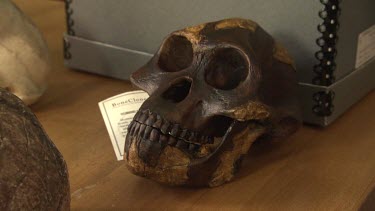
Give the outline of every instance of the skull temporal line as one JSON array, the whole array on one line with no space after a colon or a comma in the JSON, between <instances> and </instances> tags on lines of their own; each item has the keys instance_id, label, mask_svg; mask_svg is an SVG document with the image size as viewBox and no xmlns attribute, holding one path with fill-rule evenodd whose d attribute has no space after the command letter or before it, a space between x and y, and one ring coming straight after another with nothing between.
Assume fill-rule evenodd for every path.
<instances>
[{"instance_id":1,"label":"skull temporal line","mask_svg":"<svg viewBox=\"0 0 375 211\"><path fill-rule=\"evenodd\" d=\"M158 51L148 63L132 74L131 82L151 95L144 103L129 126L125 147L125 160L130 171L137 175L149 178L159 182L171 185L202 186L217 186L232 180L242 158L248 151L252 143L261 136L286 136L294 132L299 126L299 109L297 101L297 82L292 60L285 49L257 24L253 21L237 18L233 18L186 28L172 33L164 40Z\"/></svg>"}]
</instances>

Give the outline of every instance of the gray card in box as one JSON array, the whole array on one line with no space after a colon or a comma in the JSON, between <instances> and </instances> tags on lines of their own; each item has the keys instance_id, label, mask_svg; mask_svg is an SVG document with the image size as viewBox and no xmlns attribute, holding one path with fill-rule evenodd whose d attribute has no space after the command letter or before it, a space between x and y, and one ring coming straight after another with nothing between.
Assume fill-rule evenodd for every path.
<instances>
[{"instance_id":1,"label":"gray card in box","mask_svg":"<svg viewBox=\"0 0 375 211\"><path fill-rule=\"evenodd\" d=\"M251 19L257 22L267 31L287 48L295 60L300 83L301 102L304 122L326 126L345 112L348 108L373 89L375 85L375 9L375 0L362 0L358 1L350 0L343 1L335 0L312 0L308 1L294 0L274 0L270 1L254 0L207 0L203 1L193 0L175 0L143 1L129 0L125 1L83 0L66 0L66 7L68 31L64 38L66 66L94 73L127 80L131 73L147 62L158 48L164 37L171 32L192 25L233 17L238 17Z\"/></svg>"}]
</instances>

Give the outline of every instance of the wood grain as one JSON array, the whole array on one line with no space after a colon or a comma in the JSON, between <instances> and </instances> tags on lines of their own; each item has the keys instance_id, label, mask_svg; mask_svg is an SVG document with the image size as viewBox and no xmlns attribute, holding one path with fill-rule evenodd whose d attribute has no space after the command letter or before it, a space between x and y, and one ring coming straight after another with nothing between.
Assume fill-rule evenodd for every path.
<instances>
[{"instance_id":1,"label":"wood grain","mask_svg":"<svg viewBox=\"0 0 375 211\"><path fill-rule=\"evenodd\" d=\"M191 189L166 187L133 175L125 167L124 162L117 162L107 133L97 105L99 101L116 94L134 89L129 82L107 78L70 70L64 67L62 57L62 35L65 30L64 4L59 1L33 0L15 0L20 8L30 15L45 36L52 54L54 72L51 76L49 89L39 102L32 107L48 133L66 159L70 174L72 201L72 210L104 209L109 210L128 210L133 209L148 210L154 208L161 210L359 210L363 203L365 208L374 208L374 196L369 194L375 189L375 92L371 93L354 106L331 126L324 129L306 125L290 138L283 140L259 143L252 148L243 165L242 169L237 177L232 183L213 189Z\"/></svg>"}]
</instances>

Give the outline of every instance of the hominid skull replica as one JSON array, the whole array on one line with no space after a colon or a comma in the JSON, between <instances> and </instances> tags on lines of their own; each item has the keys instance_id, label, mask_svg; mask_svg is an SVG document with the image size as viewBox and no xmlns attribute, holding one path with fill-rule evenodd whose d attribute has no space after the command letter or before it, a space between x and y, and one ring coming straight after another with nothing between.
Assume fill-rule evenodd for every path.
<instances>
[{"instance_id":1,"label":"hominid skull replica","mask_svg":"<svg viewBox=\"0 0 375 211\"><path fill-rule=\"evenodd\" d=\"M133 173L165 184L195 186L217 186L232 180L242 158L248 151L252 143L261 136L287 136L296 130L299 124L299 113L296 90L297 86L295 69L292 64L292 60L283 47L275 42L273 38L254 22L243 19L226 19L183 29L172 33L163 42L159 50L150 61L131 76L131 82L151 95L144 103L129 126L125 147L127 166Z\"/></svg>"}]
</instances>

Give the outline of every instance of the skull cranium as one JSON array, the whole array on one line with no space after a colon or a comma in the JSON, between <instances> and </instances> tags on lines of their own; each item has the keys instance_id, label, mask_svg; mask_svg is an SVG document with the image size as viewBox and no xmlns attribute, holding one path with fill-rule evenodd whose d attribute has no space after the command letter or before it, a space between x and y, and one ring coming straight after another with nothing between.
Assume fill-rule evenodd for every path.
<instances>
[{"instance_id":1,"label":"skull cranium","mask_svg":"<svg viewBox=\"0 0 375 211\"><path fill-rule=\"evenodd\" d=\"M150 61L131 76L131 81L150 95L134 118L128 129L125 148L127 167L135 174L153 179L159 182L174 185L207 186L217 186L231 180L240 161L255 140L262 135L277 136L286 136L296 130L299 124L299 113L296 89L296 74L292 64L292 60L283 47L275 42L273 38L254 22L249 20L234 18L203 24L173 32L164 40L159 50Z\"/></svg>"}]
</instances>

